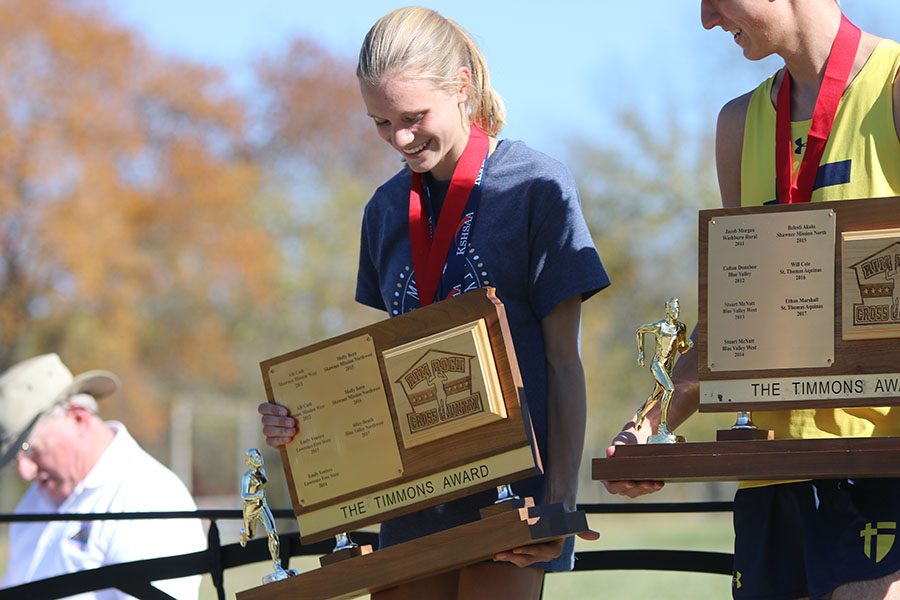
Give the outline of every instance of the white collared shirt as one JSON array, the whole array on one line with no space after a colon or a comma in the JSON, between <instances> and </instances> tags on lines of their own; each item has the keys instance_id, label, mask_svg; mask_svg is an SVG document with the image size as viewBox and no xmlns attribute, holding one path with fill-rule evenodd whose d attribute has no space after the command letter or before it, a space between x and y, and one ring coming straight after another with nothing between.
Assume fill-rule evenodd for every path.
<instances>
[{"instance_id":1,"label":"white collared shirt","mask_svg":"<svg viewBox=\"0 0 900 600\"><path fill-rule=\"evenodd\" d=\"M69 521L22 523L11 524L9 534L9 561L0 588L117 563L195 552L207 548L202 523L197 519L175 520ZM193 498L176 475L141 448L120 422L106 422L117 434L87 476L58 507L36 484L31 485L16 507L16 513L85 513L174 511L197 510ZM198 595L200 575L154 583L158 588L179 600L195 599ZM80 600L118 600L132 597L112 588L93 593L71 596Z\"/></svg>"}]
</instances>

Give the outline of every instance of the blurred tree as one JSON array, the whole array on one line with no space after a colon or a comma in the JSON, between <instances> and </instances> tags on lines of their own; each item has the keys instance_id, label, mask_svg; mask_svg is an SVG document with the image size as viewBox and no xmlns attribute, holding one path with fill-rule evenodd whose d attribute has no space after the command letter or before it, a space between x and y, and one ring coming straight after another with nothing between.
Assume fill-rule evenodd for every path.
<instances>
[{"instance_id":1,"label":"blurred tree","mask_svg":"<svg viewBox=\"0 0 900 600\"><path fill-rule=\"evenodd\" d=\"M617 433L627 418L638 408L652 388L650 374L636 363L635 330L640 324L664 318L664 300L673 295L681 298L682 318L691 329L697 320L697 210L721 206L715 177L713 131L687 127L676 111L669 111L663 129L651 129L647 120L635 108L623 109L617 119L619 125L609 142L575 141L572 148L572 168L580 187L584 213L614 285L584 307L582 346L589 394L589 424L583 465L589 465L592 457L604 456L609 440ZM693 418L680 433L687 432L689 439L711 439L716 426ZM601 497L599 483L590 481L590 468L583 468L580 501L592 501Z\"/></svg>"},{"instance_id":2,"label":"blurred tree","mask_svg":"<svg viewBox=\"0 0 900 600\"><path fill-rule=\"evenodd\" d=\"M359 233L363 207L377 186L402 167L397 155L379 137L361 99L353 59L335 55L311 39L297 37L280 51L255 61L258 84L254 109L259 115L254 135L260 164L265 165L268 226L276 234L285 257L278 303L271 308L270 319L253 333L258 341L269 344L267 357L306 345L385 316L358 306L354 301Z\"/></svg>"},{"instance_id":3,"label":"blurred tree","mask_svg":"<svg viewBox=\"0 0 900 600\"><path fill-rule=\"evenodd\" d=\"M169 390L213 381L222 386L236 385L233 324L249 301L262 304L272 301L272 284L279 256L252 202L262 177L245 142L245 107L227 92L219 72L155 55L136 34L108 19L98 4L75 0L5 0L0 3L0 369L34 352L58 351L74 369L109 368L124 376L126 402L109 404L112 415L136 414L126 421L145 439L158 438L168 424L157 400Z\"/></svg>"},{"instance_id":4,"label":"blurred tree","mask_svg":"<svg viewBox=\"0 0 900 600\"><path fill-rule=\"evenodd\" d=\"M259 59L255 64L261 92L260 97L261 125L257 134L268 165L278 168L283 176L289 176L296 181L300 176L308 185L310 176L321 184L328 184L320 179L336 175L361 181L365 186L376 186L399 168L399 161L389 159L395 156L378 137L371 119L366 113L355 74L356 59L336 55L312 39L301 37L291 41L280 51Z\"/></svg>"}]
</instances>

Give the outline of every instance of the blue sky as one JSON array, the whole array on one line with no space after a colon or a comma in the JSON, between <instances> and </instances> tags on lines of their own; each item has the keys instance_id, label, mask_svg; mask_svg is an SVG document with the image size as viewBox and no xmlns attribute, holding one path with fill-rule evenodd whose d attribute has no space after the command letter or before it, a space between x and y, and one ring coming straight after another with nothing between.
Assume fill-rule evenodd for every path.
<instances>
[{"instance_id":1,"label":"blue sky","mask_svg":"<svg viewBox=\"0 0 900 600\"><path fill-rule=\"evenodd\" d=\"M573 136L611 140L616 134L616 110L629 105L644 111L652 122L666 119L674 109L689 126L713 127L718 108L727 100L752 88L762 77L779 67L774 59L752 64L744 60L730 36L721 30L705 31L699 23L699 0L593 1L507 1L441 0L423 3L462 24L476 39L487 57L494 83L508 105L508 124L502 135L523 140L544 151L563 158L567 141ZM335 52L353 58L367 29L383 14L406 3L372 0L358 2L293 0L109 0L110 13L145 36L152 46L166 53L213 65L229 71L238 86L245 76L252 58L279 51L294 35L307 35L322 41ZM858 25L878 35L900 39L900 3L896 0L843 0L844 10Z\"/></svg>"}]
</instances>

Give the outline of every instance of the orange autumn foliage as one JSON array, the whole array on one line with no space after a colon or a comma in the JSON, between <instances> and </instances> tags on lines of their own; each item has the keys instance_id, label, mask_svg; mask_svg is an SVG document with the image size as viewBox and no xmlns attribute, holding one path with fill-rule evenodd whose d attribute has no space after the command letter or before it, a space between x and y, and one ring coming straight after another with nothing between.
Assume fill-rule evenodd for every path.
<instances>
[{"instance_id":1,"label":"orange autumn foliage","mask_svg":"<svg viewBox=\"0 0 900 600\"><path fill-rule=\"evenodd\" d=\"M246 107L226 89L223 73L155 54L138 35L113 21L89 3L59 0L6 0L0 3L0 370L29 355L56 350L73 369L108 368L124 376L123 400L110 409L145 436L160 435L168 425L160 401L168 390L201 381L224 387L236 384L233 322L249 306L269 304L279 264L277 248L260 222L253 203L263 175L246 143Z\"/></svg>"},{"instance_id":2,"label":"orange autumn foliage","mask_svg":"<svg viewBox=\"0 0 900 600\"><path fill-rule=\"evenodd\" d=\"M311 38L297 37L279 51L256 61L256 74L265 93L264 106L265 141L261 149L263 158L275 166L287 162L287 168L296 170L298 164L311 167L323 177L335 176L343 180L352 179L373 188L401 168L399 156L380 139L362 101L356 76L356 57L342 57L334 54Z\"/></svg>"}]
</instances>

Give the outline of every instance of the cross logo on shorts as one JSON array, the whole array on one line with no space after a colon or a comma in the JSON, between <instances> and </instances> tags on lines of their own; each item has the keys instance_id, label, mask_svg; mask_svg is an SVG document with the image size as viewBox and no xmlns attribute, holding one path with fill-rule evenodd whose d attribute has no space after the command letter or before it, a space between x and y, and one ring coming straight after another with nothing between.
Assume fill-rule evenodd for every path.
<instances>
[{"instance_id":1,"label":"cross logo on shorts","mask_svg":"<svg viewBox=\"0 0 900 600\"><path fill-rule=\"evenodd\" d=\"M897 526L896 522L877 522L876 527L872 528L872 523L867 523L865 528L860 531L860 535L863 539L863 550L866 557L872 559L873 537L875 542L875 551L874 562L879 563L889 553L892 547L896 536L891 533L882 533L882 531L895 531Z\"/></svg>"},{"instance_id":2,"label":"cross logo on shorts","mask_svg":"<svg viewBox=\"0 0 900 600\"><path fill-rule=\"evenodd\" d=\"M736 571L733 576L733 587L736 589L741 589L742 585L741 580L742 574L740 571Z\"/></svg>"}]
</instances>

